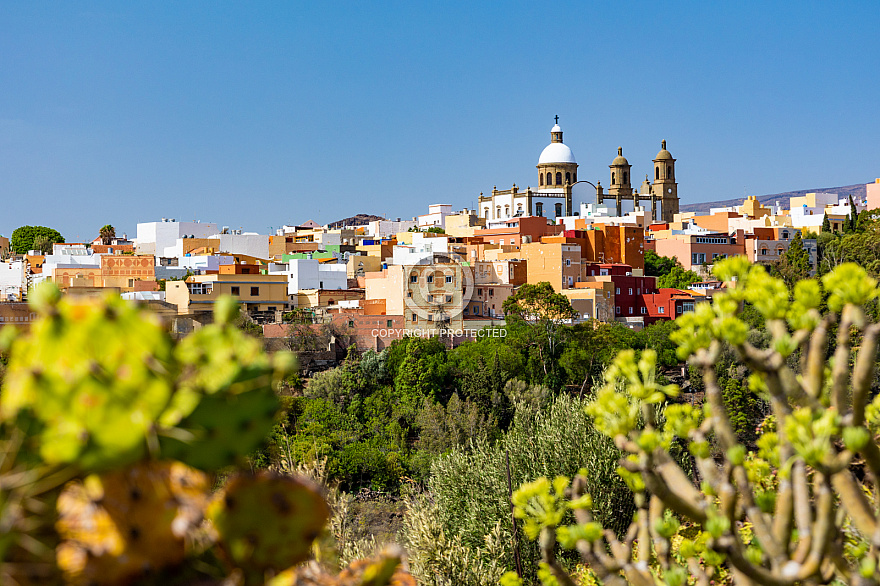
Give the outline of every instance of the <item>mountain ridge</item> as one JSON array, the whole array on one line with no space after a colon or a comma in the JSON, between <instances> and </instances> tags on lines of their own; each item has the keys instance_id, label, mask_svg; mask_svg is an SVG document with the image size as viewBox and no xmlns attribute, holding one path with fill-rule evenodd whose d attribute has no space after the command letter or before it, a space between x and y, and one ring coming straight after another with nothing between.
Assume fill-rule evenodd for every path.
<instances>
[{"instance_id":1,"label":"mountain ridge","mask_svg":"<svg viewBox=\"0 0 880 586\"><path fill-rule=\"evenodd\" d=\"M765 205L776 205L777 200L784 208L789 209L790 198L802 196L808 193L837 193L840 197L851 195L856 199L863 199L866 195L866 183L856 184L836 187L805 189L757 196L758 201ZM738 206L743 204L745 197L731 199L685 204L679 205L680 212L695 212L701 214L708 214L711 208Z\"/></svg>"}]
</instances>

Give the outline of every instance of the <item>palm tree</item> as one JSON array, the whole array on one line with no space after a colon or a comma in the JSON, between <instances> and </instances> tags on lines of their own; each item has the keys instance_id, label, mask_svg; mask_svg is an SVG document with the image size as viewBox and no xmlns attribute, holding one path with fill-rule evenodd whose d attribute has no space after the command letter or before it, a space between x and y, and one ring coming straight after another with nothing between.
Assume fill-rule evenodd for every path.
<instances>
[{"instance_id":1,"label":"palm tree","mask_svg":"<svg viewBox=\"0 0 880 586\"><path fill-rule=\"evenodd\" d=\"M111 225L107 224L100 229L99 234L103 244L108 246L116 236L115 232L115 228Z\"/></svg>"}]
</instances>

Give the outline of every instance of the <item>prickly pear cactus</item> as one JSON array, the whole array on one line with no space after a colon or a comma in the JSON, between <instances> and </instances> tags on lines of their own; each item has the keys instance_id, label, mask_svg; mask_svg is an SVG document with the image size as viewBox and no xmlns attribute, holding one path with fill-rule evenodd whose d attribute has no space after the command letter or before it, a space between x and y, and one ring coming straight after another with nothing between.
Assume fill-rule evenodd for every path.
<instances>
[{"instance_id":1,"label":"prickly pear cactus","mask_svg":"<svg viewBox=\"0 0 880 586\"><path fill-rule=\"evenodd\" d=\"M259 447L272 428L279 406L274 390L276 384L295 366L288 354L278 354L271 360L265 353L259 340L245 334L231 324L238 310L234 299L227 298L217 303L214 324L202 328L181 341L174 353L183 371L182 381L169 409L162 415L160 423L174 431L161 435L162 455L181 460L200 469L214 470L227 466Z\"/></svg>"},{"instance_id":2,"label":"prickly pear cactus","mask_svg":"<svg viewBox=\"0 0 880 586\"><path fill-rule=\"evenodd\" d=\"M102 302L62 299L54 283L43 283L31 295L31 304L42 317L32 325L30 332L12 341L9 362L0 399L0 418L12 422L23 410L31 413L43 428L38 439L40 457L48 464L76 464L85 469L95 469L132 462L143 454L146 437L159 415L166 409L172 394L175 375L171 340L156 317L117 298L108 298Z\"/></svg>"},{"instance_id":3,"label":"prickly pear cactus","mask_svg":"<svg viewBox=\"0 0 880 586\"><path fill-rule=\"evenodd\" d=\"M68 483L57 500L58 519L56 529L63 540L56 551L57 564L69 582L75 584L113 584L128 583L144 573L179 564L186 555L186 537L202 520L210 487L206 475L178 462L142 462L126 469L102 475L90 475L83 480Z\"/></svg>"},{"instance_id":4,"label":"prickly pear cactus","mask_svg":"<svg viewBox=\"0 0 880 586\"><path fill-rule=\"evenodd\" d=\"M288 569L267 582L266 586L416 586L416 582L412 575L403 568L402 561L402 553L398 547L392 547L374 557L354 561L336 576L314 562L307 565Z\"/></svg>"},{"instance_id":5,"label":"prickly pear cactus","mask_svg":"<svg viewBox=\"0 0 880 586\"><path fill-rule=\"evenodd\" d=\"M309 558L312 543L319 534L329 516L329 510L316 485L307 479L268 473L261 473L256 475L244 475L232 478L208 508L208 517L213 523L219 536L219 545L227 561L234 567L243 569L251 579L261 580L265 572L279 572Z\"/></svg>"}]
</instances>

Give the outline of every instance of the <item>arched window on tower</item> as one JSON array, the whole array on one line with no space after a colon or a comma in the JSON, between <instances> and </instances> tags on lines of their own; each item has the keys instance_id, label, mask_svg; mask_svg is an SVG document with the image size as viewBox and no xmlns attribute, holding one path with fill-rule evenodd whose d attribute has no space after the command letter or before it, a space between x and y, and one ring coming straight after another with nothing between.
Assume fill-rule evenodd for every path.
<instances>
[{"instance_id":1,"label":"arched window on tower","mask_svg":"<svg viewBox=\"0 0 880 586\"><path fill-rule=\"evenodd\" d=\"M668 178L672 178L672 168L671 166L667 166L666 171L666 177Z\"/></svg>"},{"instance_id":2,"label":"arched window on tower","mask_svg":"<svg viewBox=\"0 0 880 586\"><path fill-rule=\"evenodd\" d=\"M556 172L556 183L557 185L561 185L562 183L562 173L560 172Z\"/></svg>"},{"instance_id":3,"label":"arched window on tower","mask_svg":"<svg viewBox=\"0 0 880 586\"><path fill-rule=\"evenodd\" d=\"M565 177L566 183L570 184L571 182L571 174L570 172L566 172Z\"/></svg>"},{"instance_id":4,"label":"arched window on tower","mask_svg":"<svg viewBox=\"0 0 880 586\"><path fill-rule=\"evenodd\" d=\"M543 174L539 174L539 185L542 186L544 185L544 178Z\"/></svg>"},{"instance_id":5,"label":"arched window on tower","mask_svg":"<svg viewBox=\"0 0 880 586\"><path fill-rule=\"evenodd\" d=\"M616 177L614 172L612 172L611 177L611 183L614 184L616 183Z\"/></svg>"},{"instance_id":6,"label":"arched window on tower","mask_svg":"<svg viewBox=\"0 0 880 586\"><path fill-rule=\"evenodd\" d=\"M562 211L562 203L556 203L555 206L555 213L556 217L561 217L563 212Z\"/></svg>"},{"instance_id":7,"label":"arched window on tower","mask_svg":"<svg viewBox=\"0 0 880 586\"><path fill-rule=\"evenodd\" d=\"M576 170L573 175L573 182L576 183L577 181L577 177Z\"/></svg>"},{"instance_id":8,"label":"arched window on tower","mask_svg":"<svg viewBox=\"0 0 880 586\"><path fill-rule=\"evenodd\" d=\"M628 182L628 174L629 173L625 172L623 174L623 184L627 184Z\"/></svg>"},{"instance_id":9,"label":"arched window on tower","mask_svg":"<svg viewBox=\"0 0 880 586\"><path fill-rule=\"evenodd\" d=\"M655 180L659 180L660 178L660 168L658 165L655 169Z\"/></svg>"},{"instance_id":10,"label":"arched window on tower","mask_svg":"<svg viewBox=\"0 0 880 586\"><path fill-rule=\"evenodd\" d=\"M546 185L552 185L552 174L548 172L546 176Z\"/></svg>"}]
</instances>

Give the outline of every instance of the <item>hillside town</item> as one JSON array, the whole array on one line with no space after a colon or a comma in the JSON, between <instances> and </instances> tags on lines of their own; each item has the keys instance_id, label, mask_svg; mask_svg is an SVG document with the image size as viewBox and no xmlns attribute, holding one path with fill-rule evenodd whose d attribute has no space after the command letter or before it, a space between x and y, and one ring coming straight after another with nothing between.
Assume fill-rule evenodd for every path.
<instances>
[{"instance_id":1,"label":"hillside town","mask_svg":"<svg viewBox=\"0 0 880 586\"><path fill-rule=\"evenodd\" d=\"M554 291L567 297L576 313L570 321L621 322L634 329L687 314L725 286L712 278L711 268L718 259L739 255L769 267L780 264L794 242L807 254L810 277L818 271L817 235L823 231L840 232L859 212L880 207L880 178L866 186L866 197L855 199L845 194L811 193L774 205L763 205L752 195L736 207L712 208L707 215L679 211L677 163L664 141L639 187L621 147L609 166L608 187L579 179L574 151L564 142L557 116L550 142L538 157L537 187L492 189L489 195L480 194L478 209L457 209L450 203L430 204L425 214L409 219L377 219L356 225L322 225L310 220L298 225L285 225L271 234L244 232L212 223L163 218L138 224L136 235L117 235L111 225L91 242L50 242L47 250L16 251L7 237L1 237L0 322L26 325L32 317L26 303L28 290L42 281L52 281L68 296L92 296L113 292L130 301L146 304L168 319L176 333L184 335L210 320L214 303L221 295L233 295L267 338L288 336L286 323L331 324L352 334L359 348L379 351L403 336L438 336L453 346L504 320L504 301L523 284L549 283ZM670 287L652 267L652 259L674 259L681 278ZM574 185L590 184L596 199L573 208Z\"/></svg>"}]
</instances>

